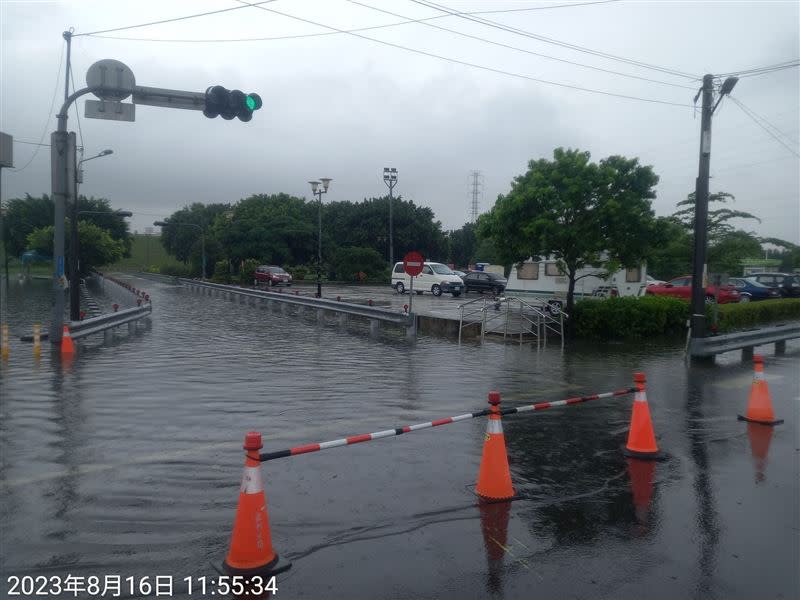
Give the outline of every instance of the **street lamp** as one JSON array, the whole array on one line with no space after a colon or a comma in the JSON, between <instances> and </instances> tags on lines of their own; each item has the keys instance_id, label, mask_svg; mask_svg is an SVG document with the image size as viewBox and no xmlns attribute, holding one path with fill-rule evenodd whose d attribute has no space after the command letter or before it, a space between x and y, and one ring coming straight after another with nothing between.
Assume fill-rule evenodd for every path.
<instances>
[{"instance_id":1,"label":"street lamp","mask_svg":"<svg viewBox=\"0 0 800 600\"><path fill-rule=\"evenodd\" d=\"M317 297L321 299L321 242L322 228L321 224L322 206L322 194L327 193L332 179L330 178L320 178L320 181L309 181L312 188L312 194L317 196L319 202L318 211L318 249L317 272ZM323 188L319 189L319 188L321 182Z\"/></svg>"},{"instance_id":2,"label":"street lamp","mask_svg":"<svg viewBox=\"0 0 800 600\"><path fill-rule=\"evenodd\" d=\"M173 225L180 226L185 226L197 228L200 232L201 236L202 274L203 281L206 279L206 265L205 240L204 227L193 223L183 222L155 221L153 224L154 226L165 227Z\"/></svg>"},{"instance_id":3,"label":"street lamp","mask_svg":"<svg viewBox=\"0 0 800 600\"><path fill-rule=\"evenodd\" d=\"M77 321L80 317L80 293L79 295L78 252L79 245L78 236L78 184L83 182L83 176L81 167L84 162L109 155L114 153L112 149L105 149L96 155L88 158L82 159L77 163L74 175L73 188L73 199L71 219L70 225L71 229L70 234L72 251L70 257L70 320Z\"/></svg>"},{"instance_id":4,"label":"street lamp","mask_svg":"<svg viewBox=\"0 0 800 600\"><path fill-rule=\"evenodd\" d=\"M393 243L393 188L397 182L397 169L386 167L383 170L383 178L385 183L389 188L389 246L390 268L393 268L394 264Z\"/></svg>"}]
</instances>

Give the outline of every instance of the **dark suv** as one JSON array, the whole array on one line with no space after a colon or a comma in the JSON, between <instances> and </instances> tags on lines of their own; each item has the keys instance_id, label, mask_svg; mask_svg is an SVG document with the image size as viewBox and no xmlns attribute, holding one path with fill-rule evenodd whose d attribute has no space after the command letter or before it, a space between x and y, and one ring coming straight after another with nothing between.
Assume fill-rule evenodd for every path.
<instances>
[{"instance_id":1,"label":"dark suv","mask_svg":"<svg viewBox=\"0 0 800 600\"><path fill-rule=\"evenodd\" d=\"M782 297L787 298L793 298L800 297L800 275L795 275L783 273L766 272L764 273L755 273L747 275L746 278L753 279L766 286L778 288Z\"/></svg>"},{"instance_id":2,"label":"dark suv","mask_svg":"<svg viewBox=\"0 0 800 600\"><path fill-rule=\"evenodd\" d=\"M507 284L507 280L503 276L496 273L490 272L473 271L466 274L462 279L465 285L465 293L472 291L484 292L485 291L490 292L495 295L499 295L503 293Z\"/></svg>"}]
</instances>

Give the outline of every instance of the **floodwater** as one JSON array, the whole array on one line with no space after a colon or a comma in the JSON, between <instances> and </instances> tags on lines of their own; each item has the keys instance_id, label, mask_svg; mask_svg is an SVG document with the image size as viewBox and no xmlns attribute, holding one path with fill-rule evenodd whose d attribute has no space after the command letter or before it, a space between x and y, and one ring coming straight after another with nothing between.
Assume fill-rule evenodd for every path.
<instances>
[{"instance_id":1,"label":"floodwater","mask_svg":"<svg viewBox=\"0 0 800 600\"><path fill-rule=\"evenodd\" d=\"M245 431L262 431L266 452L483 409L489 390L500 390L505 407L631 387L634 371L645 371L655 431L668 460L656 463L629 462L622 456L631 410L631 396L506 417L503 422L514 484L520 500L480 506L474 492L486 422L476 419L378 441L272 461L262 466L274 549L295 564L278 578L276 598L504 598L713 599L796 598L800 592L800 444L798 437L800 343L790 342L786 354L774 356L772 346L763 348L774 409L786 422L774 428L750 426L735 419L746 406L753 368L733 352L712 366L686 367L679 343L585 344L541 349L493 342L458 345L450 340L422 336L414 346L390 335L374 341L364 332L350 333L151 281L135 280L153 299L152 323L129 339L127 329L106 347L101 336L83 343L70 364L46 351L35 361L30 346L17 340L35 320L49 321L49 282L12 283L4 310L13 332L11 355L1 366L0 595L8 597L10 577L122 577L122 598L147 596L127 589L124 578L171 577L173 597L212 598L211 580L226 553L239 492ZM102 597L86 592L49 597ZM209 577L205 596L196 581ZM190 595L183 578L196 582Z\"/></svg>"}]
</instances>

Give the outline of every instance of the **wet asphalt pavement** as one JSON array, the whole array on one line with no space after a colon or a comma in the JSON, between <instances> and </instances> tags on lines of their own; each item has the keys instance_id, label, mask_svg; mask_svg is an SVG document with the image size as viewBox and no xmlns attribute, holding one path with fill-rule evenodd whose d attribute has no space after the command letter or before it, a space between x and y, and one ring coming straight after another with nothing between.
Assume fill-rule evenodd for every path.
<instances>
[{"instance_id":1,"label":"wet asphalt pavement","mask_svg":"<svg viewBox=\"0 0 800 600\"><path fill-rule=\"evenodd\" d=\"M11 357L0 368L0 494L0 597L7 597L9 576L173 577L173 598L211 598L211 591L187 593L182 579L212 576L227 551L243 465L242 442L246 430L261 430L267 452L484 409L488 390L500 390L505 407L630 387L634 370L647 373L650 407L660 447L669 454L663 463L628 462L622 455L631 412L631 396L507 417L503 422L514 484L520 500L480 507L473 493L486 423L477 419L378 441L277 460L263 465L273 543L277 553L294 561L292 570L278 577L278 598L622 598L707 599L796 598L800 592L800 444L798 440L800 343L790 342L784 356L762 347L775 413L786 422L773 429L736 421L747 402L753 367L731 352L714 365L686 367L679 344L647 341L633 344L571 344L565 349L467 342L422 337L413 345L387 336L372 341L367 331L350 333L151 281L136 280L153 298L152 324L131 338L122 332L111 346L102 346L102 336L85 342L69 365L47 351L35 362L29 345L12 339ZM32 321L49 319L48 281L12 284L6 313L14 338L28 331Z\"/></svg>"}]
</instances>

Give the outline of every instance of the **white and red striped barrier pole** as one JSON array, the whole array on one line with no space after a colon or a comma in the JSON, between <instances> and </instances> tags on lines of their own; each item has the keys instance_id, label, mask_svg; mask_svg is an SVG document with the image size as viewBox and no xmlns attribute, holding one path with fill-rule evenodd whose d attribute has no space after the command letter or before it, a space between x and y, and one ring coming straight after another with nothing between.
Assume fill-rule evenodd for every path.
<instances>
[{"instance_id":1,"label":"white and red striped barrier pole","mask_svg":"<svg viewBox=\"0 0 800 600\"><path fill-rule=\"evenodd\" d=\"M339 447L391 437L439 426L489 415L491 411L488 409L440 419L434 421L399 427L376 432L358 435L325 442L309 444L278 451L261 453L259 458L262 462ZM626 395L634 393L637 389L632 387L611 392L571 398L559 401L545 402L500 410L500 414L504 416L519 413L544 410L550 408L578 404L600 399Z\"/></svg>"}]
</instances>

